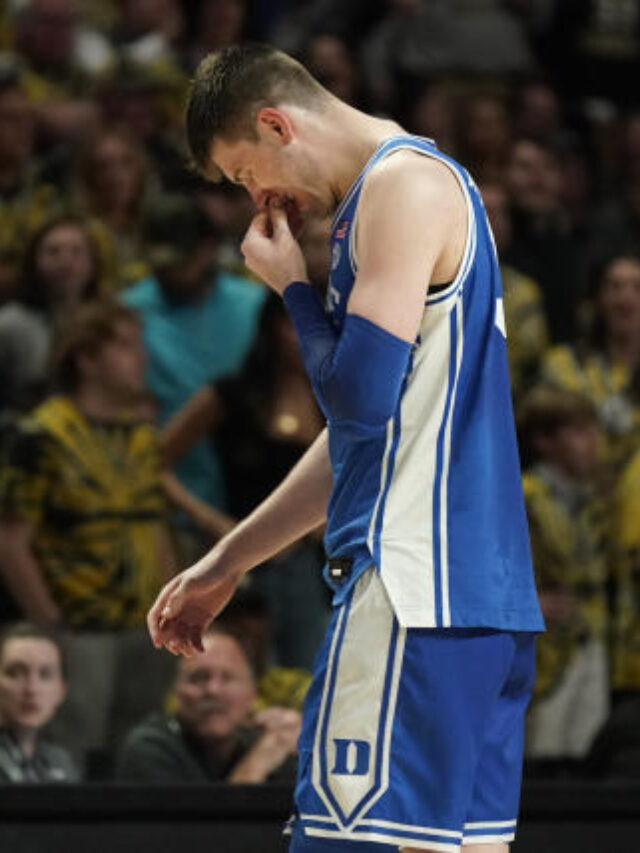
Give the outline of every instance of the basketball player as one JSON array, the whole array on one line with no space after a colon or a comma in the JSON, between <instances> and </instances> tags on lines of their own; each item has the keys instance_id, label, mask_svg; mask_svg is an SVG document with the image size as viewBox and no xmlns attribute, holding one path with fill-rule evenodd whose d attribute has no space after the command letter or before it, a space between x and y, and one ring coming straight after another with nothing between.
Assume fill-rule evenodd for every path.
<instances>
[{"instance_id":1,"label":"basketball player","mask_svg":"<svg viewBox=\"0 0 640 853\"><path fill-rule=\"evenodd\" d=\"M283 297L297 331L305 364L328 427L279 488L208 554L164 588L148 617L154 643L186 656L202 648L202 634L247 571L326 520L327 580L335 592L333 617L305 706L291 852L302 853L409 851L457 851L463 843L485 853L503 852L514 835L519 799L524 715L533 683L534 634L543 628L533 582L509 390L502 296L494 244L477 189L467 172L428 140L409 136L395 123L361 113L330 95L294 60L265 46L238 46L206 58L197 71L186 115L191 152L202 173L214 179L219 173L250 191L258 211L241 247L249 267ZM325 307L308 282L304 259L295 237L304 218L333 212L332 265Z\"/></svg>"}]
</instances>

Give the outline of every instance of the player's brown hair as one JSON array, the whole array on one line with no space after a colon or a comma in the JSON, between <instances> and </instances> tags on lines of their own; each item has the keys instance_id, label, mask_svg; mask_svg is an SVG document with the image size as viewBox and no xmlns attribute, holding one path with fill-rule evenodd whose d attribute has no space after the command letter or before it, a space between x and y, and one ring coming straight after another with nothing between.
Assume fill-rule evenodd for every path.
<instances>
[{"instance_id":1,"label":"player's brown hair","mask_svg":"<svg viewBox=\"0 0 640 853\"><path fill-rule=\"evenodd\" d=\"M231 142L243 139L256 140L255 120L260 108L286 103L308 106L313 103L319 103L329 94L300 63L288 55L268 45L245 43L225 48L206 57L200 64L191 85L186 111L186 132L193 167L206 177L217 181L220 176L209 161L211 147L216 137Z\"/></svg>"},{"instance_id":2,"label":"player's brown hair","mask_svg":"<svg viewBox=\"0 0 640 853\"><path fill-rule=\"evenodd\" d=\"M50 365L51 378L56 391L67 393L72 393L77 389L80 378L78 366L78 357L84 353L94 354L115 337L117 324L124 321L140 325L139 315L132 309L114 300L105 299L86 303L76 309L62 326L54 342Z\"/></svg>"}]
</instances>

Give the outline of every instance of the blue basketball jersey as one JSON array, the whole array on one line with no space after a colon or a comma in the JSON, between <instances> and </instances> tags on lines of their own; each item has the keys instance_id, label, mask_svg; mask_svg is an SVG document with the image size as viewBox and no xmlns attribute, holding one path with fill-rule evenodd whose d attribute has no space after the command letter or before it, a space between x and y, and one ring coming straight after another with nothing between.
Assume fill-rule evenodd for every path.
<instances>
[{"instance_id":1,"label":"blue basketball jersey","mask_svg":"<svg viewBox=\"0 0 640 853\"><path fill-rule=\"evenodd\" d=\"M339 585L326 576L339 604L365 569L373 563L377 568L400 624L405 627L487 627L533 632L544 628L535 590L510 392L501 283L494 241L478 190L466 170L426 139L405 135L388 139L380 145L346 195L335 214L331 239L332 265L326 306L336 330L340 331L357 270L355 230L360 192L367 175L382 159L404 148L443 162L456 177L467 203L468 227L463 260L453 283L427 296L424 313L395 414L380 435L367 438L350 434L348 425L329 423L329 442L333 479L325 542L328 555L354 558L349 580Z\"/></svg>"}]
</instances>

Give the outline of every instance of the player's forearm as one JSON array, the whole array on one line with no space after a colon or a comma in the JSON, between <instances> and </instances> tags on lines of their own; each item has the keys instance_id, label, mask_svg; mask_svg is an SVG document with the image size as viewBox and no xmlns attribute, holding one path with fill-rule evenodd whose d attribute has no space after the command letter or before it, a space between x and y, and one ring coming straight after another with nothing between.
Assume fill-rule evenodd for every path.
<instances>
[{"instance_id":1,"label":"player's forearm","mask_svg":"<svg viewBox=\"0 0 640 853\"><path fill-rule=\"evenodd\" d=\"M328 421L347 421L352 429L357 426L361 432L378 432L395 413L410 358L411 344L393 335L364 317L347 313L340 335L335 331L320 301L309 284L302 282L293 282L285 290L284 299L298 336L302 358L319 403Z\"/></svg>"},{"instance_id":2,"label":"player's forearm","mask_svg":"<svg viewBox=\"0 0 640 853\"><path fill-rule=\"evenodd\" d=\"M1 525L0 530L0 572L6 585L25 617L37 623L50 626L58 624L62 618L61 612L44 580L39 564L24 537L13 530L11 525Z\"/></svg>"},{"instance_id":3,"label":"player's forearm","mask_svg":"<svg viewBox=\"0 0 640 853\"><path fill-rule=\"evenodd\" d=\"M231 572L245 572L268 559L317 527L324 522L332 484L331 468L329 459L327 433L325 429L277 489L210 551L203 559L209 565L222 564Z\"/></svg>"}]
</instances>

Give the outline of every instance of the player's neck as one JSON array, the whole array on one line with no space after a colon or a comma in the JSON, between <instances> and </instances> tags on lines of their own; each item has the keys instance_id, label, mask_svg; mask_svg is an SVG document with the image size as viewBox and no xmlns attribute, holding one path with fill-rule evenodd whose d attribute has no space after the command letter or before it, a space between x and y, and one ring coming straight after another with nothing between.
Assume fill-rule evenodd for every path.
<instances>
[{"instance_id":1,"label":"player's neck","mask_svg":"<svg viewBox=\"0 0 640 853\"><path fill-rule=\"evenodd\" d=\"M391 120L368 115L336 99L332 99L330 106L330 121L322 122L320 127L321 151L331 151L330 168L331 172L330 185L337 203L343 198L381 142L385 139L403 132L402 126Z\"/></svg>"}]
</instances>

